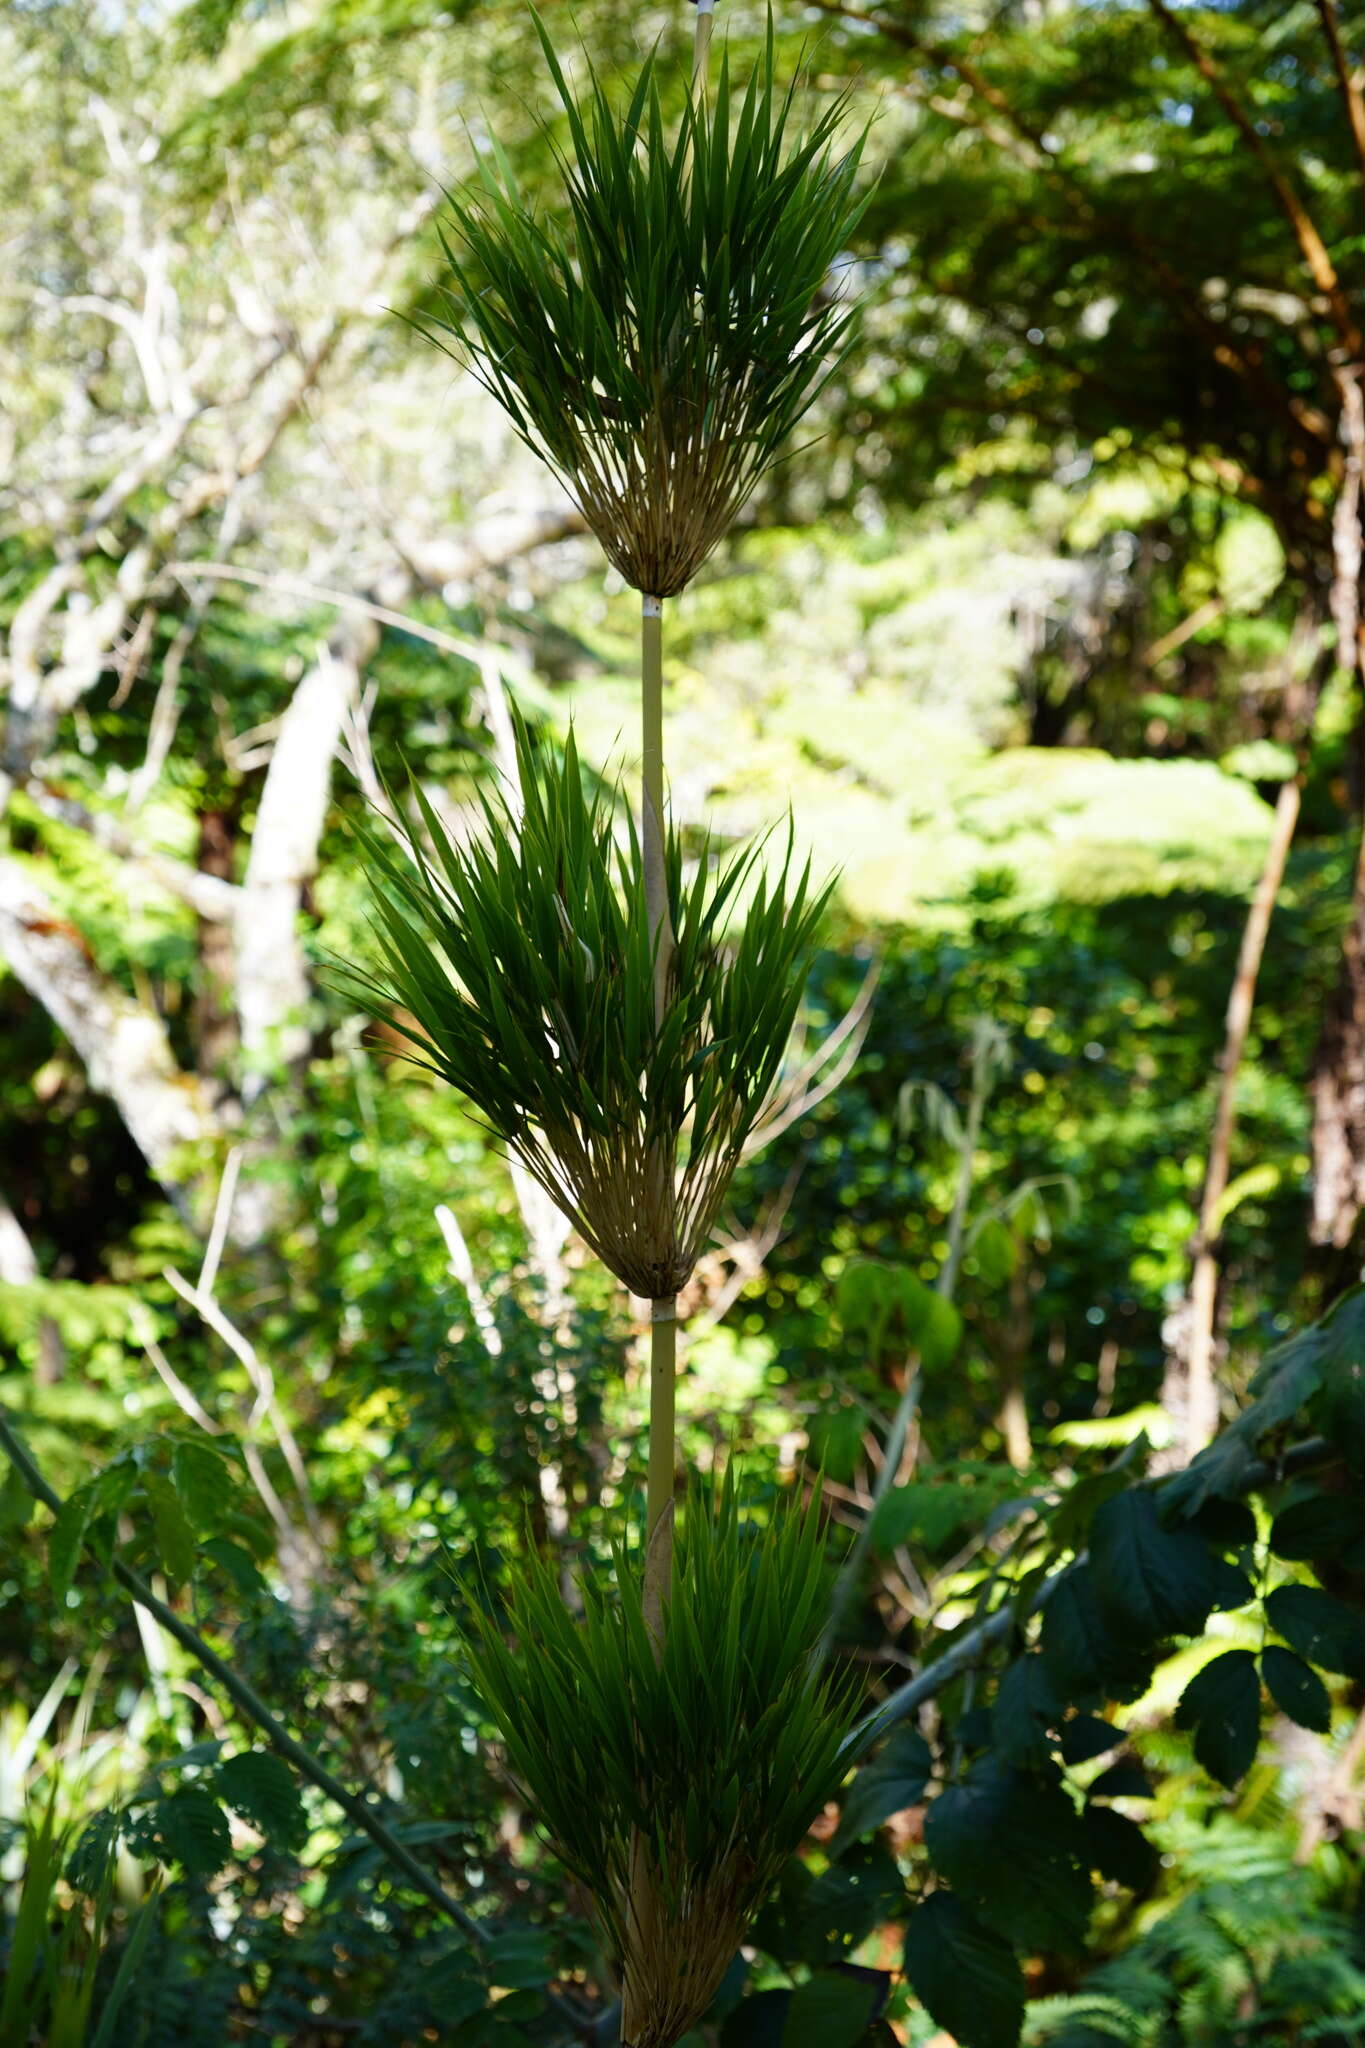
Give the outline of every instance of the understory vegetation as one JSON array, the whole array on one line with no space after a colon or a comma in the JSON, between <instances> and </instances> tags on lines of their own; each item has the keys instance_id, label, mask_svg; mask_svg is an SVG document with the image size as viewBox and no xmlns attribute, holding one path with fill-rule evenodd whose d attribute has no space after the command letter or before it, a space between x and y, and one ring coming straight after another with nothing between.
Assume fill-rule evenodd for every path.
<instances>
[{"instance_id":1,"label":"understory vegetation","mask_svg":"<svg viewBox=\"0 0 1365 2048\"><path fill-rule=\"evenodd\" d=\"M1365 25L1349 6L1004 0L721 9L710 54L689 9L473 5L471 0L197 0L139 11L32 0L0 25L0 839L0 2048L417 2048L1284 2048L1365 2043L1365 873L1362 869Z\"/></svg>"}]
</instances>

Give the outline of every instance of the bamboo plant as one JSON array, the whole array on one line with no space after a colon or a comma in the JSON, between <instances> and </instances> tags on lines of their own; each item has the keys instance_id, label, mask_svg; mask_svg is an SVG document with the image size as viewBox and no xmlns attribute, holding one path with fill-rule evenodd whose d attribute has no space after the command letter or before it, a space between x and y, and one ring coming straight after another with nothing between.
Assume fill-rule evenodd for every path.
<instances>
[{"instance_id":1,"label":"bamboo plant","mask_svg":"<svg viewBox=\"0 0 1365 2048\"><path fill-rule=\"evenodd\" d=\"M771 1094L798 1003L825 894L787 852L770 876L760 849L687 861L664 804L661 615L706 560L851 345L854 312L829 287L858 216L859 141L841 148L842 100L803 126L793 90L778 87L772 27L748 81L738 85L722 53L713 98L707 91L710 4L699 5L692 80L670 120L660 63L651 55L621 102L590 67L578 99L539 16L535 23L562 112L562 216L542 216L494 146L470 189L451 198L442 306L425 331L485 384L527 444L564 480L613 565L642 598L642 766L639 811L620 836L609 800L589 792L571 736L559 759L518 735L518 792L489 798L473 837L456 842L418 790L421 832L399 853L370 835L381 964L351 984L374 1011L406 1011L413 1056L462 1092L621 1282L651 1303L649 1452L642 1583L622 1547L611 1598L590 1585L581 1622L564 1610L554 1578L534 1563L510 1602L515 1648L486 1626L472 1655L510 1756L567 1862L587 1884L622 1982L626 2048L670 2048L704 2012L768 1883L839 1781L847 1708L820 1675L825 1569L813 1515L790 1510L757 1537L738 1514L733 1489L690 1496L674 1547L676 1299L705 1245L744 1145Z\"/></svg>"}]
</instances>

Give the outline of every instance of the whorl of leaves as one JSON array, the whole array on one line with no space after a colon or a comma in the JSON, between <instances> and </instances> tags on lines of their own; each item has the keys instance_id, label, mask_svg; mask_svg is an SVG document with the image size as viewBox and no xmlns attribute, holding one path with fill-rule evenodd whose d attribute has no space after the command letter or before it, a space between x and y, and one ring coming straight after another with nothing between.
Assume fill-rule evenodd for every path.
<instances>
[{"instance_id":1,"label":"whorl of leaves","mask_svg":"<svg viewBox=\"0 0 1365 2048\"><path fill-rule=\"evenodd\" d=\"M647 1627L637 1573L618 1555L614 1591L587 1582L581 1621L566 1611L553 1565L534 1559L511 1593L506 1617L516 1641L509 1645L495 1616L481 1615L471 1655L477 1683L505 1738L509 1763L565 1861L592 1893L605 1936L625 1973L628 2003L649 2020L632 2035L634 2048L675 2042L706 2009L758 1905L845 1773L840 1749L849 1724L849 1697L821 1679L818 1646L827 1592L816 1506L783 1505L761 1530L741 1518L729 1475L717 1489L693 1488L680 1523L661 1646Z\"/></svg>"},{"instance_id":2,"label":"whorl of leaves","mask_svg":"<svg viewBox=\"0 0 1365 2048\"><path fill-rule=\"evenodd\" d=\"M444 309L422 331L471 370L508 413L522 439L565 480L612 563L632 586L662 598L680 592L710 553L850 346L854 309L829 295L831 266L847 246L864 204L854 194L862 140L841 153L835 143L848 111L841 97L800 133L791 89L777 88L771 21L764 55L743 89L732 89L728 56L722 56L714 107L689 94L674 132L666 121L655 58L648 58L623 110L591 69L583 105L576 102L539 18L540 38L567 121L569 148L558 151L568 217L564 223L538 217L502 151L492 148L473 187L451 198L451 232L442 236L451 276Z\"/></svg>"},{"instance_id":3,"label":"whorl of leaves","mask_svg":"<svg viewBox=\"0 0 1365 2048\"><path fill-rule=\"evenodd\" d=\"M516 821L502 796L483 799L481 829L464 844L454 841L419 788L413 789L432 852L415 845L409 862L367 832L384 972L374 977L349 969L345 985L372 1013L397 1022L423 1064L464 1093L617 1277L638 1295L656 1299L677 1293L704 1247L738 1158L771 1093L796 1012L815 929L829 892L811 890L808 865L789 890L791 850L773 882L762 872L758 847L715 861L705 847L688 878L676 832L667 834L666 870L674 940L666 1011L656 1025L653 981L654 949L634 828L619 840L609 799L586 793L572 735L559 762L536 755L524 733L518 739L522 813ZM725 944L724 923L747 891L747 916L732 946Z\"/></svg>"}]
</instances>

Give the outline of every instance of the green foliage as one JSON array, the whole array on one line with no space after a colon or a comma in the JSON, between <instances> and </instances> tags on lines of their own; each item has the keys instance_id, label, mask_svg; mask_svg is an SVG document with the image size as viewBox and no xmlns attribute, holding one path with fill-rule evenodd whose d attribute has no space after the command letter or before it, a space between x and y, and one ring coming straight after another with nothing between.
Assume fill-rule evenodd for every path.
<instances>
[{"instance_id":1,"label":"green foliage","mask_svg":"<svg viewBox=\"0 0 1365 2048\"><path fill-rule=\"evenodd\" d=\"M1131 2048L1195 2048L1197 2044L1245 2039L1326 2044L1326 2048L1350 2048L1365 2024L1365 1976L1349 1922L1319 1897L1311 1874L1264 1849L1249 1860L1235 1837L1225 1845L1215 1836L1211 1870L1200 1884L1139 1936L1127 1952L1091 1971L1080 1994L1039 2000L1031 2006L1024 2037L1030 2048L1105 2048L1116 2042Z\"/></svg>"},{"instance_id":2,"label":"green foliage","mask_svg":"<svg viewBox=\"0 0 1365 2048\"><path fill-rule=\"evenodd\" d=\"M908 1980L930 2016L966 2048L1015 2048L1025 2008L1023 1972L1009 1943L978 1920L949 1892L938 1890L922 1901L912 1914L905 1938L904 1962Z\"/></svg>"},{"instance_id":3,"label":"green foliage","mask_svg":"<svg viewBox=\"0 0 1365 2048\"><path fill-rule=\"evenodd\" d=\"M370 834L365 842L382 889L376 898L385 971L379 978L350 973L346 985L379 1017L401 1006L415 1021L399 1025L421 1062L465 1094L616 1275L640 1296L671 1297L689 1276L707 1239L740 1154L767 1102L796 1013L814 931L829 892L811 890L808 868L788 889L791 850L775 880L763 874L757 848L715 862L706 846L688 878L678 835L670 830L665 861L674 940L665 1013L655 1022L653 940L635 834L621 847L607 802L587 795L572 735L560 763L535 754L524 731L519 742L521 810L514 823L506 801L484 799L482 836L458 845L416 790L434 854L405 863ZM727 947L725 922L747 892L743 929Z\"/></svg>"},{"instance_id":4,"label":"green foliage","mask_svg":"<svg viewBox=\"0 0 1365 2048\"><path fill-rule=\"evenodd\" d=\"M103 1856L85 1898L61 1899L64 1847L56 1826L54 1797L25 1829L23 1870L13 1924L6 1930L0 1914L0 1934L9 1937L0 1946L0 2041L17 2046L39 2039L49 2048L113 2048L119 2013L127 1998L158 1916L155 1887L125 1916L120 1946L113 1945L118 1912L112 1862Z\"/></svg>"},{"instance_id":5,"label":"green foliage","mask_svg":"<svg viewBox=\"0 0 1365 2048\"><path fill-rule=\"evenodd\" d=\"M426 330L472 370L508 413L521 437L569 484L610 560L633 587L662 598L679 593L714 548L850 345L853 309L825 295L834 258L845 250L862 209L853 194L862 146L835 153L845 102L823 109L803 136L795 132L792 95L777 84L771 20L765 55L742 89L732 93L729 53L724 52L713 106L700 94L686 98L675 139L669 137L654 55L647 58L623 112L592 69L584 109L573 98L545 26L537 19L542 46L564 109L571 146L562 170L571 228L542 219L522 195L508 160L496 147L484 161L482 186L451 200L456 243L443 243L455 287L449 316Z\"/></svg>"},{"instance_id":6,"label":"green foliage","mask_svg":"<svg viewBox=\"0 0 1365 2048\"><path fill-rule=\"evenodd\" d=\"M764 1528L740 1519L737 1489L730 1475L713 1494L694 1487L681 1520L661 1650L647 1625L635 1572L617 1552L614 1593L587 1582L581 1621L566 1610L551 1566L533 1561L511 1589L507 1618L518 1640L510 1647L495 1615L482 1617L471 1656L480 1690L504 1734L510 1763L566 1863L588 1888L615 1954L624 1955L634 1855L643 1853L665 1917L672 1968L682 1970L689 1941L721 1944L719 1979L753 1910L847 1770L839 1749L848 1725L847 1698L820 1680L812 1662L827 1593L816 1510L780 1504Z\"/></svg>"}]
</instances>

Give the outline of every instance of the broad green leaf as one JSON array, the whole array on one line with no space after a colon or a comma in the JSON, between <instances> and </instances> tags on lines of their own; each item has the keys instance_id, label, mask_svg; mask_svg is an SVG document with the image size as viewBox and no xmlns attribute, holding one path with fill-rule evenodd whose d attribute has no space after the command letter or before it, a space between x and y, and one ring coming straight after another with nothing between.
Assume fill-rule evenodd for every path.
<instances>
[{"instance_id":1,"label":"broad green leaf","mask_svg":"<svg viewBox=\"0 0 1365 2048\"><path fill-rule=\"evenodd\" d=\"M151 1472L144 1476L151 1507L158 1552L164 1567L172 1579L183 1583L192 1576L197 1556L197 1547L194 1532L171 1482L159 1473Z\"/></svg>"},{"instance_id":2,"label":"broad green leaf","mask_svg":"<svg viewBox=\"0 0 1365 2048\"><path fill-rule=\"evenodd\" d=\"M930 1805L924 1838L932 1861L957 1893L993 1927L1011 1939L1066 1949L1075 1947L1084 1931L1091 1904L1091 1887L1085 1870L1080 1825L1074 1808L1064 1792L986 1756Z\"/></svg>"},{"instance_id":3,"label":"broad green leaf","mask_svg":"<svg viewBox=\"0 0 1365 2048\"><path fill-rule=\"evenodd\" d=\"M490 1981L497 1987L511 1989L534 1988L546 1984L553 1973L547 1935L539 1929L519 1928L495 1937L485 1952Z\"/></svg>"},{"instance_id":4,"label":"broad green leaf","mask_svg":"<svg viewBox=\"0 0 1365 2048\"><path fill-rule=\"evenodd\" d=\"M1097 1777L1088 1789L1088 1796L1093 1799L1136 1798L1146 1799L1153 1796L1153 1788L1145 1770L1135 1757L1128 1756L1120 1759Z\"/></svg>"},{"instance_id":5,"label":"broad green leaf","mask_svg":"<svg viewBox=\"0 0 1365 2048\"><path fill-rule=\"evenodd\" d=\"M1107 1720L1088 1715L1078 1715L1064 1724L1061 1733L1061 1750L1064 1761L1071 1766L1082 1764L1117 1747L1125 1738L1125 1732Z\"/></svg>"},{"instance_id":6,"label":"broad green leaf","mask_svg":"<svg viewBox=\"0 0 1365 2048\"><path fill-rule=\"evenodd\" d=\"M896 1914L904 1902L905 1885L894 1859L881 1843L857 1845L818 1875L806 1893L801 1910L802 1956L813 1965L826 1965L848 1955L881 1923Z\"/></svg>"},{"instance_id":7,"label":"broad green leaf","mask_svg":"<svg viewBox=\"0 0 1365 2048\"><path fill-rule=\"evenodd\" d=\"M849 1843L879 1827L894 1814L917 1802L925 1790L933 1767L932 1753L923 1737L913 1728L903 1727L894 1731L875 1760L857 1773L845 1797L840 1823L831 1845L831 1853L838 1856Z\"/></svg>"},{"instance_id":8,"label":"broad green leaf","mask_svg":"<svg viewBox=\"0 0 1365 2048\"><path fill-rule=\"evenodd\" d=\"M934 1290L924 1288L915 1308L907 1317L911 1347L918 1353L925 1372L939 1371L952 1363L961 1345L963 1327L961 1315L951 1302Z\"/></svg>"},{"instance_id":9,"label":"broad green leaf","mask_svg":"<svg viewBox=\"0 0 1365 2048\"><path fill-rule=\"evenodd\" d=\"M1336 1597L1317 1588L1294 1585L1277 1588L1266 1600L1265 1609L1269 1623L1308 1663L1365 1682L1365 1616Z\"/></svg>"},{"instance_id":10,"label":"broad green leaf","mask_svg":"<svg viewBox=\"0 0 1365 2048\"><path fill-rule=\"evenodd\" d=\"M254 1595L266 1590L266 1583L250 1553L241 1546L223 1537L209 1537L200 1546L201 1554L218 1565L232 1582L237 1592L243 1595Z\"/></svg>"},{"instance_id":11,"label":"broad green leaf","mask_svg":"<svg viewBox=\"0 0 1365 2048\"><path fill-rule=\"evenodd\" d=\"M914 1909L905 1936L904 1965L910 1985L932 2020L950 2033L962 2048L1017 2048L1025 2006L1022 1968L1011 1947L948 1892L939 1889Z\"/></svg>"},{"instance_id":12,"label":"broad green leaf","mask_svg":"<svg viewBox=\"0 0 1365 2048\"><path fill-rule=\"evenodd\" d=\"M781 2033L781 2048L855 2048L864 2038L880 2004L877 1987L858 1974L822 1971L794 1990Z\"/></svg>"},{"instance_id":13,"label":"broad green leaf","mask_svg":"<svg viewBox=\"0 0 1365 2048\"><path fill-rule=\"evenodd\" d=\"M1329 1695L1318 1674L1297 1654L1278 1645L1269 1645L1261 1655L1261 1674L1270 1695L1282 1712L1299 1725L1319 1733L1328 1733L1331 1722L1331 1704Z\"/></svg>"},{"instance_id":14,"label":"broad green leaf","mask_svg":"<svg viewBox=\"0 0 1365 2048\"><path fill-rule=\"evenodd\" d=\"M721 2028L721 2048L783 2048L783 2029L793 1995L789 1990L769 1990L742 1999L727 2016Z\"/></svg>"},{"instance_id":15,"label":"broad green leaf","mask_svg":"<svg viewBox=\"0 0 1365 2048\"><path fill-rule=\"evenodd\" d=\"M183 1511L200 1536L219 1530L225 1517L231 1513L241 1493L236 1472L229 1458L202 1441L183 1439L175 1444L172 1453L172 1477Z\"/></svg>"},{"instance_id":16,"label":"broad green leaf","mask_svg":"<svg viewBox=\"0 0 1365 2048\"><path fill-rule=\"evenodd\" d=\"M1080 1704L1096 1703L1104 1699L1132 1700L1141 1696L1150 1681L1154 1659L1146 1644L1114 1625L1099 1606L1093 1569L1087 1564L1068 1571L1056 1581L1042 1613L1041 1650L1058 1697Z\"/></svg>"},{"instance_id":17,"label":"broad green leaf","mask_svg":"<svg viewBox=\"0 0 1365 2048\"><path fill-rule=\"evenodd\" d=\"M220 1805L203 1786L191 1785L182 1787L150 1808L128 1832L134 1848L150 1849L165 1860L180 1863L189 1876L207 1879L225 1866L231 1856L231 1841L228 1823Z\"/></svg>"},{"instance_id":18,"label":"broad green leaf","mask_svg":"<svg viewBox=\"0 0 1365 2048\"><path fill-rule=\"evenodd\" d=\"M1204 1666L1186 1686L1177 1708L1177 1725L1194 1728L1194 1749L1199 1762L1217 1781L1231 1787L1241 1779L1254 1761L1260 1734L1260 1682L1253 1654L1242 1649L1223 1653Z\"/></svg>"},{"instance_id":19,"label":"broad green leaf","mask_svg":"<svg viewBox=\"0 0 1365 2048\"><path fill-rule=\"evenodd\" d=\"M1215 1583L1209 1551L1197 1532L1187 1525L1163 1526L1153 1491L1140 1485L1107 1501L1097 1510L1091 1533L1090 1556L1096 1594L1102 1610L1115 1626L1149 1642L1175 1633L1193 1635L1201 1632L1214 1599Z\"/></svg>"},{"instance_id":20,"label":"broad green leaf","mask_svg":"<svg viewBox=\"0 0 1365 2048\"><path fill-rule=\"evenodd\" d=\"M63 1602L72 1585L79 1556L84 1545L95 1506L93 1483L87 1482L68 1497L54 1521L48 1543L49 1578L53 1597L59 1605Z\"/></svg>"},{"instance_id":21,"label":"broad green leaf","mask_svg":"<svg viewBox=\"0 0 1365 2048\"><path fill-rule=\"evenodd\" d=\"M1320 1492L1289 1505L1275 1518L1270 1535L1270 1547L1276 1556L1289 1561L1333 1560L1365 1536L1365 1501L1340 1494Z\"/></svg>"},{"instance_id":22,"label":"broad green leaf","mask_svg":"<svg viewBox=\"0 0 1365 2048\"><path fill-rule=\"evenodd\" d=\"M1061 1720L1062 1709L1043 1656L1029 1652L1014 1659L1002 1676L994 1705L992 1723L996 1748L1008 1762L1024 1767L1045 1766L1054 1746L1048 1731Z\"/></svg>"},{"instance_id":23,"label":"broad green leaf","mask_svg":"<svg viewBox=\"0 0 1365 2048\"><path fill-rule=\"evenodd\" d=\"M1091 1866L1107 1879L1135 1891L1144 1891L1157 1873L1160 1860L1156 1848L1147 1838L1138 1824L1107 1806L1088 1805L1082 1815L1086 1849Z\"/></svg>"},{"instance_id":24,"label":"broad green leaf","mask_svg":"<svg viewBox=\"0 0 1365 2048\"><path fill-rule=\"evenodd\" d=\"M229 1807L257 1828L274 1848L287 1852L300 1848L307 1836L307 1823L296 1782L284 1760L267 1751L245 1751L220 1764L214 1776L220 1796Z\"/></svg>"},{"instance_id":25,"label":"broad green leaf","mask_svg":"<svg viewBox=\"0 0 1365 2048\"><path fill-rule=\"evenodd\" d=\"M22 1480L16 1467L7 1463L0 1477L0 1531L23 1529L32 1518L37 1504Z\"/></svg>"}]
</instances>

